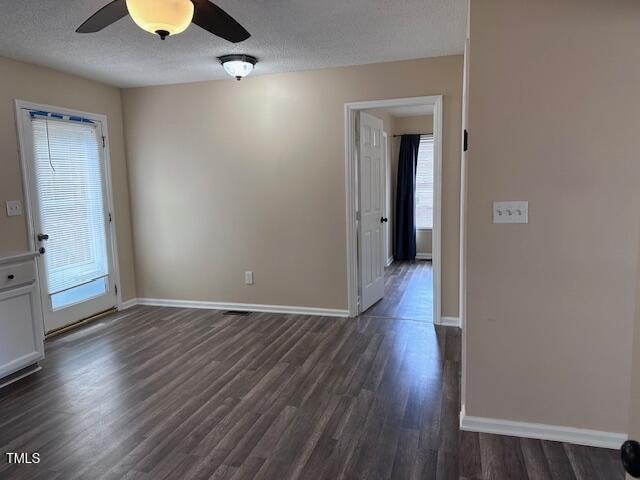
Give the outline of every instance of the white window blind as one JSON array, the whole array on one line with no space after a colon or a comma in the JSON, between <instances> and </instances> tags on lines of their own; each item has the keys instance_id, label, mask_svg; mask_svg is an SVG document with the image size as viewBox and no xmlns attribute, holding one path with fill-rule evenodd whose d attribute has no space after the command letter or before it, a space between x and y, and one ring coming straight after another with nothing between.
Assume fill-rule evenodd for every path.
<instances>
[{"instance_id":1,"label":"white window blind","mask_svg":"<svg viewBox=\"0 0 640 480\"><path fill-rule=\"evenodd\" d=\"M433 194L434 144L432 135L422 135L420 140L417 163L415 193L415 204L416 228L421 229L433 229Z\"/></svg>"},{"instance_id":2,"label":"white window blind","mask_svg":"<svg viewBox=\"0 0 640 480\"><path fill-rule=\"evenodd\" d=\"M32 120L36 183L39 208L41 233L49 234L44 259L47 272L48 294L53 295L107 276L108 271L103 184L103 162L95 124L33 116Z\"/></svg>"}]
</instances>

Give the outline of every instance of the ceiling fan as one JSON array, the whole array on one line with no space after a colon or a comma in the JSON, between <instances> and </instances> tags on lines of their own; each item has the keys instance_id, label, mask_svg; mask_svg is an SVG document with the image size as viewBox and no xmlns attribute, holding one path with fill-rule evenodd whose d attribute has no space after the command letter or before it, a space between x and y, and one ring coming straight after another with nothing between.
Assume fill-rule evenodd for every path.
<instances>
[{"instance_id":1,"label":"ceiling fan","mask_svg":"<svg viewBox=\"0 0 640 480\"><path fill-rule=\"evenodd\" d=\"M114 23L129 14L137 25L148 32L158 35L162 40L171 35L175 35L184 31L193 23L213 34L231 42L236 43L246 40L250 35L247 30L221 8L207 0L114 0L99 10L82 24L76 31L80 33L95 33Z\"/></svg>"}]
</instances>

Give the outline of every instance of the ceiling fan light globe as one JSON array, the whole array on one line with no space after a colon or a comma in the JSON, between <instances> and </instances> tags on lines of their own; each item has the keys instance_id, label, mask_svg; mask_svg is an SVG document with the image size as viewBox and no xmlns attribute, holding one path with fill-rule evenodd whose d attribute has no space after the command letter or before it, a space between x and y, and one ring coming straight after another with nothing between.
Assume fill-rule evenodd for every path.
<instances>
[{"instance_id":1,"label":"ceiling fan light globe","mask_svg":"<svg viewBox=\"0 0 640 480\"><path fill-rule=\"evenodd\" d=\"M127 8L130 15L133 20L139 27L148 32L155 34L158 32L168 32L169 35L176 35L186 30L192 22L194 14L194 4L189 0L126 0Z\"/></svg>"}]
</instances>

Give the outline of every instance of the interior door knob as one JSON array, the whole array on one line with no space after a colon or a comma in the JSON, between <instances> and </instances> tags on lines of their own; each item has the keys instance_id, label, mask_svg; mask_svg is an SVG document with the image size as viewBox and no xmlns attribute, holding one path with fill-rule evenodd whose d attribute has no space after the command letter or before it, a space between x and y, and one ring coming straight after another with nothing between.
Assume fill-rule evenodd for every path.
<instances>
[{"instance_id":1,"label":"interior door knob","mask_svg":"<svg viewBox=\"0 0 640 480\"><path fill-rule=\"evenodd\" d=\"M388 222L388 218L384 217L381 217L381 223L385 223Z\"/></svg>"}]
</instances>

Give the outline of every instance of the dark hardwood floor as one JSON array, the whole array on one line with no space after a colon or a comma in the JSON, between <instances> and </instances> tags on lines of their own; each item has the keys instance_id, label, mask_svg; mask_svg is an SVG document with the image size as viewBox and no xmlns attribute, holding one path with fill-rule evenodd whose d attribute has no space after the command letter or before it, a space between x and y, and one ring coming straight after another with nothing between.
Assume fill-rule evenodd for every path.
<instances>
[{"instance_id":1,"label":"dark hardwood floor","mask_svg":"<svg viewBox=\"0 0 640 480\"><path fill-rule=\"evenodd\" d=\"M218 311L145 307L134 307L47 342L43 370L0 391L0 479L156 479L477 479L623 479L616 451L551 442L462 432L458 430L460 357L460 335L457 329L408 320L366 316L350 319L257 313L236 317ZM42 461L34 465L7 465L5 452L38 452Z\"/></svg>"},{"instance_id":2,"label":"dark hardwood floor","mask_svg":"<svg viewBox=\"0 0 640 480\"><path fill-rule=\"evenodd\" d=\"M431 261L418 260L411 262L395 262L385 269L385 294L384 298L368 309L364 315L393 318L397 318L428 322L432 322L433 298L432 267Z\"/></svg>"}]
</instances>

